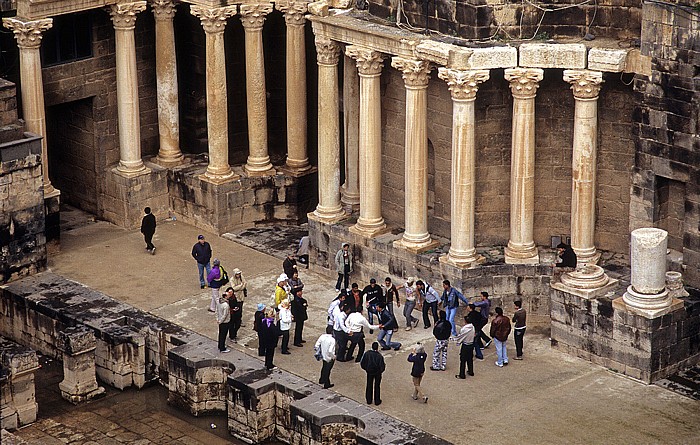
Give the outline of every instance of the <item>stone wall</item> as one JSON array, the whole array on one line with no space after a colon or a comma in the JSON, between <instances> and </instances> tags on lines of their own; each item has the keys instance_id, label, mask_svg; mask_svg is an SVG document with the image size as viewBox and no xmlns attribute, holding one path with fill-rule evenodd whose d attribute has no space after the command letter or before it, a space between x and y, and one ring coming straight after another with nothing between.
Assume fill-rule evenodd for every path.
<instances>
[{"instance_id":1,"label":"stone wall","mask_svg":"<svg viewBox=\"0 0 700 445\"><path fill-rule=\"evenodd\" d=\"M643 5L642 39L641 53L652 58L652 72L650 77L636 75L634 85L638 98L634 116L636 149L635 168L633 177L630 210L630 230L645 226L669 228L669 247L682 251L682 267L685 281L689 286L700 287L700 174L698 156L700 149L700 112L697 106L700 90L698 75L700 52L697 45L697 36L700 31L700 23L691 8L693 2L681 1L669 6L648 3Z\"/></svg>"},{"instance_id":2,"label":"stone wall","mask_svg":"<svg viewBox=\"0 0 700 445\"><path fill-rule=\"evenodd\" d=\"M34 371L40 368L36 352L26 347L20 345L0 335L0 424L2 429L13 430L25 425L32 423L36 420L38 408L35 397ZM5 443L4 432L2 441Z\"/></svg>"},{"instance_id":3,"label":"stone wall","mask_svg":"<svg viewBox=\"0 0 700 445\"><path fill-rule=\"evenodd\" d=\"M427 28L446 35L467 39L486 40L496 34L500 40L541 39L556 37L582 37L589 32L594 36L621 39L635 39L639 37L641 14L641 7L639 0L603 0L595 2L583 3L577 0L563 0L552 2L533 2L533 4L512 0L437 0L428 3L427 14ZM423 0L369 0L369 12L377 17L391 21L398 21L422 29L426 28L426 8ZM397 17L400 2L405 16Z\"/></svg>"}]
</instances>

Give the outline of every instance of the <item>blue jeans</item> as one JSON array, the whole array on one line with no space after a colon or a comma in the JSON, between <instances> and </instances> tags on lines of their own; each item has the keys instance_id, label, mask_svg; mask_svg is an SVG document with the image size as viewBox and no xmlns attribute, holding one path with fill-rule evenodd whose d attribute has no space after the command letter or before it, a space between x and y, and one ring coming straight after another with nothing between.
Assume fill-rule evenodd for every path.
<instances>
[{"instance_id":1,"label":"blue jeans","mask_svg":"<svg viewBox=\"0 0 700 445\"><path fill-rule=\"evenodd\" d=\"M503 365L508 363L508 360L506 348L506 342L502 342L494 337L493 340L496 346L497 358L497 365Z\"/></svg>"},{"instance_id":2,"label":"blue jeans","mask_svg":"<svg viewBox=\"0 0 700 445\"><path fill-rule=\"evenodd\" d=\"M396 349L401 347L401 343L393 342L391 340L393 334L393 330L388 330L380 329L377 339L378 343L383 347L386 347Z\"/></svg>"},{"instance_id":3,"label":"blue jeans","mask_svg":"<svg viewBox=\"0 0 700 445\"><path fill-rule=\"evenodd\" d=\"M197 262L198 270L199 274L200 286L204 286L206 285L205 278L203 274L206 268L207 276L211 270L211 266L209 262L205 264L200 264L202 263Z\"/></svg>"},{"instance_id":4,"label":"blue jeans","mask_svg":"<svg viewBox=\"0 0 700 445\"><path fill-rule=\"evenodd\" d=\"M457 309L457 307L452 308L448 307L444 310L446 310L447 319L450 323L452 327L452 336L456 336L457 335L456 326L454 320L456 315Z\"/></svg>"}]
</instances>

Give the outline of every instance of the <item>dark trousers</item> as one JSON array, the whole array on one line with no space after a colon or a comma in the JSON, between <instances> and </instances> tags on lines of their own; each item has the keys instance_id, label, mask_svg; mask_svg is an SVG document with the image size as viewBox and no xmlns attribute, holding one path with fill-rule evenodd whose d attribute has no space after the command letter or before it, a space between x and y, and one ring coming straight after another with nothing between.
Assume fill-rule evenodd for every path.
<instances>
[{"instance_id":1,"label":"dark trousers","mask_svg":"<svg viewBox=\"0 0 700 445\"><path fill-rule=\"evenodd\" d=\"M431 325L429 318L429 309L432 313L434 322L436 323L438 319L438 302L437 301L433 302L423 302L422 312L423 316L424 327L430 327Z\"/></svg>"},{"instance_id":2,"label":"dark trousers","mask_svg":"<svg viewBox=\"0 0 700 445\"><path fill-rule=\"evenodd\" d=\"M222 351L226 349L226 339L227 333L229 329L229 324L228 322L226 323L220 323L219 325L218 342L218 348L221 352Z\"/></svg>"},{"instance_id":3,"label":"dark trousers","mask_svg":"<svg viewBox=\"0 0 700 445\"><path fill-rule=\"evenodd\" d=\"M293 343L296 347L296 345L300 345L302 342L302 335L304 323L303 319L302 321L295 321L295 328L294 339Z\"/></svg>"},{"instance_id":4,"label":"dark trousers","mask_svg":"<svg viewBox=\"0 0 700 445\"><path fill-rule=\"evenodd\" d=\"M514 339L516 347L516 356L520 358L523 354L523 344L524 336L526 329L527 328L524 328L520 329L514 329Z\"/></svg>"},{"instance_id":5,"label":"dark trousers","mask_svg":"<svg viewBox=\"0 0 700 445\"><path fill-rule=\"evenodd\" d=\"M283 352L287 352L289 343L290 334L289 330L282 330L281 333L282 340L281 343L281 351Z\"/></svg>"},{"instance_id":6,"label":"dark trousers","mask_svg":"<svg viewBox=\"0 0 700 445\"><path fill-rule=\"evenodd\" d=\"M474 344L462 344L460 351L460 367L459 376L462 378L466 377L465 370L465 364L469 375L473 375L473 362Z\"/></svg>"},{"instance_id":7,"label":"dark trousers","mask_svg":"<svg viewBox=\"0 0 700 445\"><path fill-rule=\"evenodd\" d=\"M265 361L265 365L268 370L272 369L274 366L273 362L275 350L275 345L270 345L272 346L265 346L264 349Z\"/></svg>"},{"instance_id":8,"label":"dark trousers","mask_svg":"<svg viewBox=\"0 0 700 445\"><path fill-rule=\"evenodd\" d=\"M237 338L237 334L239 329L241 326L241 319L232 317L229 323L229 338L233 340Z\"/></svg>"},{"instance_id":9,"label":"dark trousers","mask_svg":"<svg viewBox=\"0 0 700 445\"><path fill-rule=\"evenodd\" d=\"M155 247L152 243L152 239L154 235L154 233L144 233L144 239L147 245L147 249L150 250L151 250Z\"/></svg>"},{"instance_id":10,"label":"dark trousers","mask_svg":"<svg viewBox=\"0 0 700 445\"><path fill-rule=\"evenodd\" d=\"M309 255L307 254L303 254L305 255L299 255L299 263L306 265L307 270L309 266Z\"/></svg>"},{"instance_id":11,"label":"dark trousers","mask_svg":"<svg viewBox=\"0 0 700 445\"><path fill-rule=\"evenodd\" d=\"M344 331L339 331L333 330L333 336L336 341L337 350L336 351L336 355L339 361L345 361L345 355L347 351L347 347L348 337Z\"/></svg>"},{"instance_id":12,"label":"dark trousers","mask_svg":"<svg viewBox=\"0 0 700 445\"><path fill-rule=\"evenodd\" d=\"M333 368L335 360L331 360L329 363L324 360L322 360L322 366L320 378L319 383L324 385L324 388L328 388L330 385L330 377L331 369Z\"/></svg>"},{"instance_id":13,"label":"dark trousers","mask_svg":"<svg viewBox=\"0 0 700 445\"><path fill-rule=\"evenodd\" d=\"M358 353L355 360L358 362L362 359L361 358L365 351L365 347L364 332L359 332L351 335L350 340L350 345L347 351L345 359L347 361L351 360L356 346L358 347Z\"/></svg>"},{"instance_id":14,"label":"dark trousers","mask_svg":"<svg viewBox=\"0 0 700 445\"><path fill-rule=\"evenodd\" d=\"M335 287L338 290L344 289L348 289L349 277L349 272L345 273L338 273L338 279ZM345 285L342 289L341 286L340 288L341 284Z\"/></svg>"},{"instance_id":15,"label":"dark trousers","mask_svg":"<svg viewBox=\"0 0 700 445\"><path fill-rule=\"evenodd\" d=\"M382 374L378 374L374 375L367 374L366 393L366 400L367 404L371 404L373 401L377 405L381 403L380 385L381 385Z\"/></svg>"},{"instance_id":16,"label":"dark trousers","mask_svg":"<svg viewBox=\"0 0 700 445\"><path fill-rule=\"evenodd\" d=\"M258 349L258 356L264 356L265 354L265 348L261 341L259 334L258 335L258 340L259 344Z\"/></svg>"},{"instance_id":17,"label":"dark trousers","mask_svg":"<svg viewBox=\"0 0 700 445\"><path fill-rule=\"evenodd\" d=\"M483 326L482 328L477 330L475 335L475 339L479 338L479 341L484 340L482 341L484 342L479 345L484 345L492 340L491 339L491 338L483 332ZM482 350L485 347L481 346Z\"/></svg>"}]
</instances>

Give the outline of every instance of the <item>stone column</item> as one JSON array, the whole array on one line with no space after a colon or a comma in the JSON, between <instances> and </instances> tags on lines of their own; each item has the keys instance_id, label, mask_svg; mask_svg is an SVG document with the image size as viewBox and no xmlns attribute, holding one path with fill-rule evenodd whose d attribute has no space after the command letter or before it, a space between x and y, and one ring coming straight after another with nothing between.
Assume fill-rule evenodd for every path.
<instances>
[{"instance_id":1,"label":"stone column","mask_svg":"<svg viewBox=\"0 0 700 445\"><path fill-rule=\"evenodd\" d=\"M87 328L81 327L70 327L60 333L58 348L63 351L63 361L64 379L59 385L63 398L74 404L88 400L102 394L105 390L97 384L96 377L95 360L96 340L93 332Z\"/></svg>"},{"instance_id":2,"label":"stone column","mask_svg":"<svg viewBox=\"0 0 700 445\"><path fill-rule=\"evenodd\" d=\"M117 169L120 173L126 176L135 176L147 173L149 170L144 166L141 156L140 122L138 84L134 31L136 20L136 14L146 9L146 0L133 2L110 5L110 11L115 31L117 99L119 141L120 147L120 159Z\"/></svg>"},{"instance_id":3,"label":"stone column","mask_svg":"<svg viewBox=\"0 0 700 445\"><path fill-rule=\"evenodd\" d=\"M338 84L338 72L337 67L339 60L340 48L336 42L317 35L316 41L318 72L318 163L319 203L312 216L325 223L331 223L346 217L340 202L340 158Z\"/></svg>"},{"instance_id":4,"label":"stone column","mask_svg":"<svg viewBox=\"0 0 700 445\"><path fill-rule=\"evenodd\" d=\"M575 101L574 133L573 140L571 223L571 245L577 255L578 265L595 264L598 258L594 242L597 157L597 103L602 81L602 72L586 71L564 70L564 81L571 83Z\"/></svg>"},{"instance_id":5,"label":"stone column","mask_svg":"<svg viewBox=\"0 0 700 445\"><path fill-rule=\"evenodd\" d=\"M511 169L510 204L510 239L505 250L505 261L509 264L539 264L539 257L533 234L534 212L535 138L535 97L539 83L543 78L543 70L530 68L513 68L505 70L505 79L509 81L513 97L512 138Z\"/></svg>"},{"instance_id":6,"label":"stone column","mask_svg":"<svg viewBox=\"0 0 700 445\"><path fill-rule=\"evenodd\" d=\"M160 164L167 167L180 164L184 158L179 146L179 115L177 69L173 20L176 11L175 0L150 0L155 20L156 64L159 134L160 147L156 161Z\"/></svg>"},{"instance_id":7,"label":"stone column","mask_svg":"<svg viewBox=\"0 0 700 445\"><path fill-rule=\"evenodd\" d=\"M191 14L200 18L206 37L206 89L207 111L207 127L209 151L209 164L205 173L201 179L219 184L236 177L229 166L228 115L225 50L224 33L227 19L236 14L236 6L231 6L216 8L208 8L192 5L190 9Z\"/></svg>"},{"instance_id":8,"label":"stone column","mask_svg":"<svg viewBox=\"0 0 700 445\"><path fill-rule=\"evenodd\" d=\"M288 149L286 166L294 172L300 173L310 170L311 166L309 162L307 148L307 119L306 84L305 14L307 10L307 4L300 1L290 0L286 2L276 4L277 9L284 13L286 25L286 78L287 122L287 145Z\"/></svg>"},{"instance_id":9,"label":"stone column","mask_svg":"<svg viewBox=\"0 0 700 445\"><path fill-rule=\"evenodd\" d=\"M422 252L435 245L428 231L428 202L428 175L427 114L427 89L432 68L427 61L407 59L395 56L392 60L392 66L402 72L406 90L405 162L404 176L405 180L405 229L402 239L395 241L394 246L405 248L414 252Z\"/></svg>"},{"instance_id":10,"label":"stone column","mask_svg":"<svg viewBox=\"0 0 700 445\"><path fill-rule=\"evenodd\" d=\"M20 77L23 118L25 122L27 131L42 136L42 150L43 186L45 199L60 193L51 183L49 173L45 109L40 52L42 32L52 28L52 18L31 21L15 18L3 18L2 22L5 27L13 31L19 47L20 65Z\"/></svg>"},{"instance_id":11,"label":"stone column","mask_svg":"<svg viewBox=\"0 0 700 445\"><path fill-rule=\"evenodd\" d=\"M342 188L342 202L347 211L351 212L359 209L360 198L359 191L359 79L357 67L353 59L345 54L343 63L344 73L343 91L344 123L344 145L345 167L345 182Z\"/></svg>"},{"instance_id":12,"label":"stone column","mask_svg":"<svg viewBox=\"0 0 700 445\"><path fill-rule=\"evenodd\" d=\"M672 300L666 288L666 258L668 233L662 229L654 228L641 228L634 230L631 234L630 252L631 284L623 296L623 300L628 306L638 309L653 311L666 308L672 305Z\"/></svg>"},{"instance_id":13,"label":"stone column","mask_svg":"<svg viewBox=\"0 0 700 445\"><path fill-rule=\"evenodd\" d=\"M249 146L249 154L245 168L246 172L251 175L262 175L275 174L269 157L268 147L265 74L264 55L262 33L265 16L272 11L272 4L242 4L240 8L241 19L245 32L246 78L247 109Z\"/></svg>"},{"instance_id":14,"label":"stone column","mask_svg":"<svg viewBox=\"0 0 700 445\"><path fill-rule=\"evenodd\" d=\"M441 257L441 261L465 268L484 260L476 253L474 237L475 203L476 148L475 139L475 100L479 85L489 79L489 71L483 70L471 71L440 68L438 76L447 82L453 102L452 139L451 196L451 244L448 254Z\"/></svg>"},{"instance_id":15,"label":"stone column","mask_svg":"<svg viewBox=\"0 0 700 445\"><path fill-rule=\"evenodd\" d=\"M349 230L365 237L373 237L385 231L386 225L381 214L381 175L382 171L381 152L381 115L380 76L383 65L383 58L382 54L367 48L355 46L347 46L346 53L356 61L360 78L360 100L359 143L360 214L356 224Z\"/></svg>"}]
</instances>

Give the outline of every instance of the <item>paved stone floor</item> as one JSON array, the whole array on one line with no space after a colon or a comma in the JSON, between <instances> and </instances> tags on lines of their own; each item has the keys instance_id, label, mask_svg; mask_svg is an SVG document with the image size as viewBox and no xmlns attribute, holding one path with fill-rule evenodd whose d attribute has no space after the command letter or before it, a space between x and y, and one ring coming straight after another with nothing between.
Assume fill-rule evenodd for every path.
<instances>
[{"instance_id":1,"label":"paved stone floor","mask_svg":"<svg viewBox=\"0 0 700 445\"><path fill-rule=\"evenodd\" d=\"M453 378L457 371L457 347L450 346L447 372L428 372L422 383L430 401L424 405L411 400L410 364L406 360L407 350L421 340L432 351L431 333L420 326L411 332L399 331L395 338L405 346L401 351L385 353L387 368L382 385L384 402L379 409L457 444L478 443L527 443L550 444L573 443L657 443L700 444L700 402L656 385L647 386L550 348L546 326L528 327L525 359L500 369L494 365L495 355L493 348L486 350L486 359L475 364L476 376L463 381ZM146 255L139 230L125 230L103 222L88 222L71 222L72 230L63 233L60 251L52 254L49 263L51 270L213 338L216 333L216 322L207 310L210 297L208 290L200 290L190 249L200 230L177 221L160 221L154 242L158 249L156 256ZM249 283L249 297L244 308L244 322L239 343L233 346L237 353L255 354L257 341L251 328L254 303L269 301L276 277L281 271L281 254L267 245L273 237L269 230L261 230L258 241L245 241L264 253L231 240L253 236L243 232L222 237L207 235L216 255L228 269L240 267ZM321 274L304 270L305 292L311 306L305 332L306 348L292 348L292 356L275 356L275 364L310 380L317 380L319 367L312 355L312 344L324 327L328 302L334 297L333 280ZM364 398L364 374L355 363L337 363L331 377L338 392L361 402ZM296 235L293 231L284 235L283 245L294 245Z\"/></svg>"}]
</instances>

